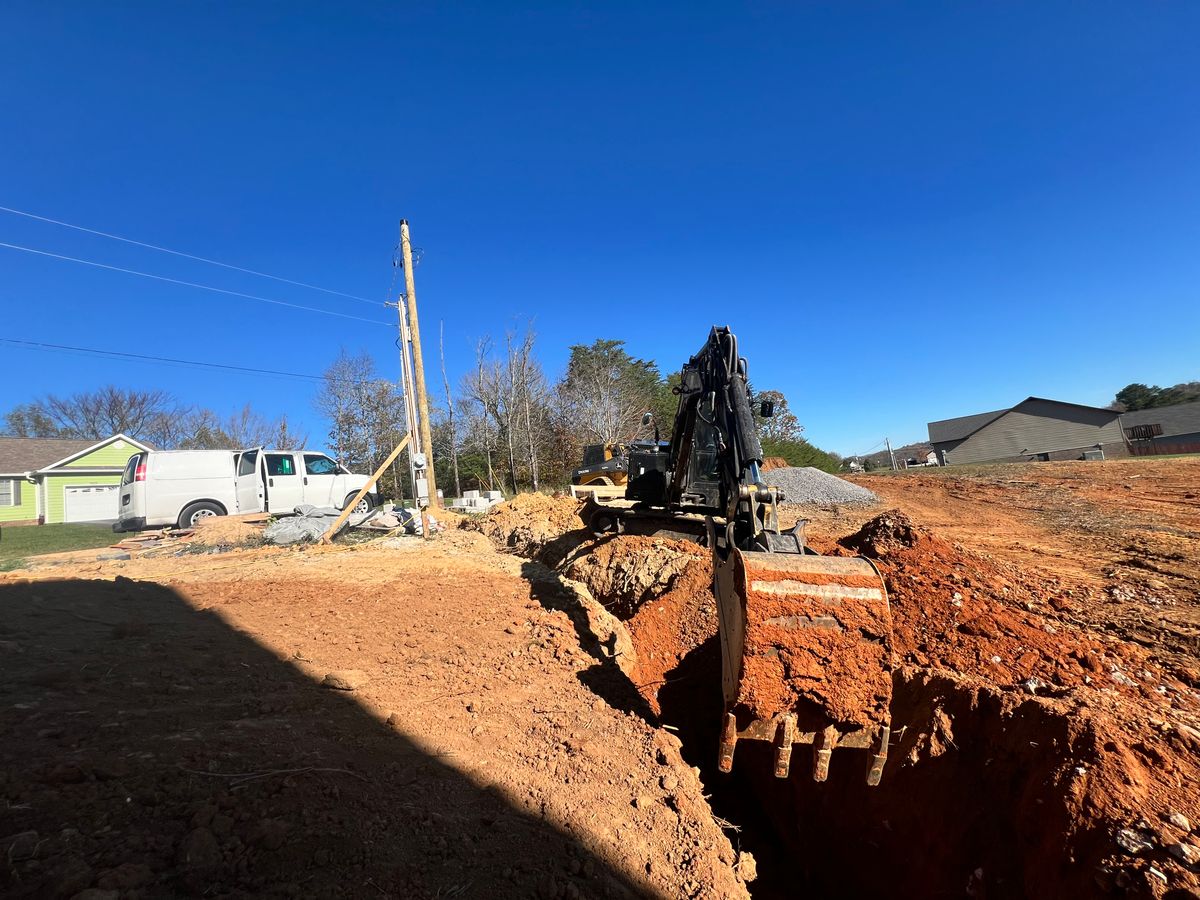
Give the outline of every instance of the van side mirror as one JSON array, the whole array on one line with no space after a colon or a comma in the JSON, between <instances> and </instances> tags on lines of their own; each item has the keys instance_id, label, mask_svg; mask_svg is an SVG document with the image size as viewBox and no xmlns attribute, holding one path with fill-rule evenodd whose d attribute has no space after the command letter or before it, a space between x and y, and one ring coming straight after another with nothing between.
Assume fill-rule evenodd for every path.
<instances>
[{"instance_id":1,"label":"van side mirror","mask_svg":"<svg viewBox=\"0 0 1200 900\"><path fill-rule=\"evenodd\" d=\"M760 416L763 418L771 418L774 414L774 402L769 400L765 400L761 402L760 411Z\"/></svg>"},{"instance_id":2,"label":"van side mirror","mask_svg":"<svg viewBox=\"0 0 1200 900\"><path fill-rule=\"evenodd\" d=\"M647 412L643 415L641 423L643 427L649 426L653 421L653 415L651 412Z\"/></svg>"}]
</instances>

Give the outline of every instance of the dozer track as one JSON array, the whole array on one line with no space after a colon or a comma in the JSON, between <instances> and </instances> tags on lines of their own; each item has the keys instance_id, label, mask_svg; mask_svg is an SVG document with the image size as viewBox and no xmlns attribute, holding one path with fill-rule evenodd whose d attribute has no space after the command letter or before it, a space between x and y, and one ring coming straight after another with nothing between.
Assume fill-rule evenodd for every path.
<instances>
[{"instance_id":1,"label":"dozer track","mask_svg":"<svg viewBox=\"0 0 1200 900\"><path fill-rule=\"evenodd\" d=\"M872 751L865 779L872 787L880 782L890 739L890 708L893 662L891 617L884 581L872 562L862 558L826 557L803 552L742 551L709 531L714 557L714 589L720 620L725 714L719 748L719 768L727 773L732 768L735 746L739 740L767 741L775 746L774 773L781 778L789 776L793 744L813 744L813 779L826 780L834 748L857 748Z\"/></svg>"}]
</instances>

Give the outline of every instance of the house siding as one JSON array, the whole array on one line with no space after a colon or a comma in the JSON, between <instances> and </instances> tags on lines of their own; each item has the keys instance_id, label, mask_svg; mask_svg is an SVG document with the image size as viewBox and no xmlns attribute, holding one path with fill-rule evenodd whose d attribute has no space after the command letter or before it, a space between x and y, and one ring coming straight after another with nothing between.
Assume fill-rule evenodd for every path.
<instances>
[{"instance_id":1,"label":"house siding","mask_svg":"<svg viewBox=\"0 0 1200 900\"><path fill-rule=\"evenodd\" d=\"M955 464L983 462L1028 460L1046 452L1053 459L1078 458L1084 450L1101 445L1107 456L1124 456L1128 453L1118 412L1087 408L1041 400L1031 400L1019 405L952 447L939 447L948 450L949 462Z\"/></svg>"},{"instance_id":2,"label":"house siding","mask_svg":"<svg viewBox=\"0 0 1200 900\"><path fill-rule=\"evenodd\" d=\"M124 467L130 456L140 451L137 447L124 440L118 440L68 463L64 468L113 467Z\"/></svg>"},{"instance_id":3,"label":"house siding","mask_svg":"<svg viewBox=\"0 0 1200 900\"><path fill-rule=\"evenodd\" d=\"M37 486L22 479L1 479L0 480L18 480L21 500L20 505L12 506L0 506L0 523L26 522L37 520L37 505L36 494Z\"/></svg>"},{"instance_id":4,"label":"house siding","mask_svg":"<svg viewBox=\"0 0 1200 900\"><path fill-rule=\"evenodd\" d=\"M63 523L65 519L65 499L64 488L69 485L114 484L120 484L121 472L109 474L63 475L48 474L44 477L46 509L45 524L54 524Z\"/></svg>"}]
</instances>

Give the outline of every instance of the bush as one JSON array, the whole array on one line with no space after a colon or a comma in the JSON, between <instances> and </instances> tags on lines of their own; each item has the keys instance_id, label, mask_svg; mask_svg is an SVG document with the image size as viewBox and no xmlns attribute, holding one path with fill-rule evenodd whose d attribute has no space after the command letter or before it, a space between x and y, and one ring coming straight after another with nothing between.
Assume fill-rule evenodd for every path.
<instances>
[{"instance_id":1,"label":"bush","mask_svg":"<svg viewBox=\"0 0 1200 900\"><path fill-rule=\"evenodd\" d=\"M762 440L764 457L781 457L786 460L790 466L810 466L829 473L838 473L842 467L842 459L835 454L824 451L803 440L784 440L767 438Z\"/></svg>"}]
</instances>

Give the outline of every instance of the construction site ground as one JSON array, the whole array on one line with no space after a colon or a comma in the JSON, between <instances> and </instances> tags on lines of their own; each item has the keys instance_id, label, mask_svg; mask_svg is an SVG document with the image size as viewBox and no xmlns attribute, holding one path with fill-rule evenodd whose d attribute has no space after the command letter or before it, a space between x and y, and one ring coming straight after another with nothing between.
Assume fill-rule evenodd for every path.
<instances>
[{"instance_id":1,"label":"construction site ground","mask_svg":"<svg viewBox=\"0 0 1200 900\"><path fill-rule=\"evenodd\" d=\"M101 560L96 550L37 559L0 580L0 895L93 899L166 896L627 897L927 896L931 897L1200 896L1200 760L1200 459L1023 465L855 476L883 499L878 508L798 509L821 552L873 556L886 579L896 622L895 735L882 785L868 789L862 751L835 750L828 783L815 785L799 747L789 780L773 779L769 745L739 745L732 775L713 771L721 692L706 550L652 536L594 539L578 529L575 500L527 495L425 541L412 537L294 549L259 547L246 523Z\"/></svg>"}]
</instances>

